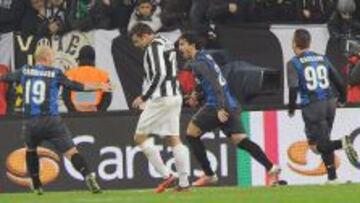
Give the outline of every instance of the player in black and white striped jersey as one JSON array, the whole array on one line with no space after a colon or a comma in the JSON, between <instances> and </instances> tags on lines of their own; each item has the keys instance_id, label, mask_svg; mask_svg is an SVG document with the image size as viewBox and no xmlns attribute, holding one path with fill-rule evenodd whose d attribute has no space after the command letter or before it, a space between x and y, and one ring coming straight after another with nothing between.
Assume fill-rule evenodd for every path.
<instances>
[{"instance_id":1,"label":"player in black and white striped jersey","mask_svg":"<svg viewBox=\"0 0 360 203\"><path fill-rule=\"evenodd\" d=\"M139 119L134 139L136 143L142 150L150 162L154 167L162 176L165 180L157 187L156 192L160 193L173 184L177 179L164 164L159 151L154 145L151 139L149 139L149 135L157 135L161 138L165 138L167 143L172 149L175 160L175 164L179 179L176 191L186 191L189 187L189 183L188 179L190 166L189 153L188 149L183 145L180 139L180 116L182 104L182 98L179 87L179 83L176 78L177 72L177 68L176 53L173 44L163 37L156 35L147 24L137 24L131 29L130 36L134 45L145 50L144 59L144 70L145 74L143 84L143 90L142 95L136 98L132 104L132 108L138 108L143 109Z\"/></svg>"}]
</instances>

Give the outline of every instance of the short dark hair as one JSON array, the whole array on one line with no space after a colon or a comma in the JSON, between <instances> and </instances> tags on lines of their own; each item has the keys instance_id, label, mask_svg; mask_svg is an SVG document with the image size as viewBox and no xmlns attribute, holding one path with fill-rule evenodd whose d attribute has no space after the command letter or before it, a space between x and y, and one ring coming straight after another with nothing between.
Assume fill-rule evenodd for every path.
<instances>
[{"instance_id":1,"label":"short dark hair","mask_svg":"<svg viewBox=\"0 0 360 203\"><path fill-rule=\"evenodd\" d=\"M143 23L139 23L137 24L130 30L129 35L131 37L135 35L138 37L140 37L144 35L145 34L153 34L155 33L149 25Z\"/></svg>"},{"instance_id":2,"label":"short dark hair","mask_svg":"<svg viewBox=\"0 0 360 203\"><path fill-rule=\"evenodd\" d=\"M153 3L152 0L138 0L136 4L136 6L140 6L141 4L148 3L152 5L153 7Z\"/></svg>"},{"instance_id":3,"label":"short dark hair","mask_svg":"<svg viewBox=\"0 0 360 203\"><path fill-rule=\"evenodd\" d=\"M190 45L195 45L195 48L198 50L202 48L203 46L203 44L199 35L200 34L198 34L194 32L186 32L182 34L179 38L179 40L183 40L187 41Z\"/></svg>"},{"instance_id":4,"label":"short dark hair","mask_svg":"<svg viewBox=\"0 0 360 203\"><path fill-rule=\"evenodd\" d=\"M310 47L311 40L311 36L308 30L304 29L297 29L294 34L294 40L296 47L297 47L301 49L305 49Z\"/></svg>"}]
</instances>

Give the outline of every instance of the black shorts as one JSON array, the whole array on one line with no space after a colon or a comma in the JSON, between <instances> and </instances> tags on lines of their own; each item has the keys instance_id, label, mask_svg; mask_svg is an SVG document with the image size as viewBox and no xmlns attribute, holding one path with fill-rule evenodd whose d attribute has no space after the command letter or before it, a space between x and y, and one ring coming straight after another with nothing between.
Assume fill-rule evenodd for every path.
<instances>
[{"instance_id":1,"label":"black shorts","mask_svg":"<svg viewBox=\"0 0 360 203\"><path fill-rule=\"evenodd\" d=\"M54 145L54 147L62 153L63 153L75 146L71 138L71 133L65 124L59 116L44 116L40 117L36 117L26 120L23 126L23 133L26 144L28 148L33 149L40 145L43 141L47 141Z\"/></svg>"},{"instance_id":2,"label":"black shorts","mask_svg":"<svg viewBox=\"0 0 360 203\"><path fill-rule=\"evenodd\" d=\"M310 145L315 145L324 140L330 140L330 136L335 116L336 108L336 99L328 99L330 100L319 101L313 102L307 105L302 108L302 115L305 125L305 132Z\"/></svg>"},{"instance_id":3,"label":"black shorts","mask_svg":"<svg viewBox=\"0 0 360 203\"><path fill-rule=\"evenodd\" d=\"M228 113L230 114L228 121L224 123L221 123L218 118L217 114L217 110L214 106L210 106L206 105L199 109L197 113L193 116L192 121L194 124L200 128L202 132L209 132L219 128L230 138L231 134L240 133L240 134L245 133L245 131L240 118L241 114L241 109L239 108L229 111L228 109Z\"/></svg>"}]
</instances>

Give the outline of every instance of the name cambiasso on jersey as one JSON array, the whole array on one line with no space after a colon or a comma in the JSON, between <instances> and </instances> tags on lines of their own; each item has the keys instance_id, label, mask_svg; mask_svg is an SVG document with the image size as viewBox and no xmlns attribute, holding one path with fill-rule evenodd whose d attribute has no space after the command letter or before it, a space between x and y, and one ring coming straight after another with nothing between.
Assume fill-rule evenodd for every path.
<instances>
[{"instance_id":1,"label":"name cambiasso on jersey","mask_svg":"<svg viewBox=\"0 0 360 203\"><path fill-rule=\"evenodd\" d=\"M59 83L58 76L61 72L61 69L47 67L45 66L37 65L33 67L26 67L22 68L21 83L24 89L23 95L25 115L29 116L48 115L58 115L58 105Z\"/></svg>"},{"instance_id":2,"label":"name cambiasso on jersey","mask_svg":"<svg viewBox=\"0 0 360 203\"><path fill-rule=\"evenodd\" d=\"M291 60L296 70L298 77L299 83L300 93L302 104L307 104L312 101L319 100L323 100L327 99L333 95L330 83L329 72L329 63L325 57L321 55L317 54L313 52L304 52L302 56L295 57Z\"/></svg>"}]
</instances>

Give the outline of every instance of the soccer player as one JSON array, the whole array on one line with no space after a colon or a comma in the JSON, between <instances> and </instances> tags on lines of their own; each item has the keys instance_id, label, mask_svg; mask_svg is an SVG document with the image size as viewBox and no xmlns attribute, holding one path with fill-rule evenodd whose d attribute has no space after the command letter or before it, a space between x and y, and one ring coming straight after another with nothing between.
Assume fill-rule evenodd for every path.
<instances>
[{"instance_id":1,"label":"soccer player","mask_svg":"<svg viewBox=\"0 0 360 203\"><path fill-rule=\"evenodd\" d=\"M311 42L311 35L306 29L297 29L294 34L292 45L295 56L287 63L287 67L289 91L289 106L288 113L290 117L294 116L296 105L297 94L300 93L301 101L302 116L305 124L305 131L310 147L316 154L320 154L327 170L328 178L327 184L337 183L337 178L336 169L334 163L334 151L338 149L344 148L350 157L357 157L356 151L353 149L350 138L346 136L341 140L330 140L330 134L332 129L337 103L344 105L346 101L346 85L339 74L327 58L327 57L309 50ZM333 84L339 94L338 101L332 85Z\"/></svg>"},{"instance_id":2,"label":"soccer player","mask_svg":"<svg viewBox=\"0 0 360 203\"><path fill-rule=\"evenodd\" d=\"M148 25L140 23L134 26L130 32L130 36L134 45L145 50L144 61L144 70L145 74L143 84L143 90L142 95L136 98L132 103L132 107L143 109L138 122L134 139L136 144L140 147L147 158L164 180L156 189L157 193L163 192L167 188L171 186L177 179L164 164L159 151L154 145L149 136L150 135L157 135L161 138L165 138L168 145L172 148L176 169L178 173L178 184L174 191L187 191L189 187L189 183L188 179L190 166L189 153L187 148L182 143L179 136L180 132L180 116L182 104L182 97L179 88L179 83L177 80L177 69L176 54L173 44L161 36L155 34Z\"/></svg>"},{"instance_id":3,"label":"soccer player","mask_svg":"<svg viewBox=\"0 0 360 203\"><path fill-rule=\"evenodd\" d=\"M58 98L60 86L79 91L92 91L97 90L110 91L112 87L108 84L85 84L69 81L59 68L50 67L54 60L54 52L50 47L42 46L38 46L35 52L35 57L36 65L32 66L26 65L14 72L0 77L0 80L11 82L20 82L24 89L23 99L24 101L24 115L26 119L23 128L23 132L25 140L26 152L26 164L32 183L31 187L35 193L40 195L43 193L42 184L39 175L39 160L37 152L37 147L45 140L53 144L60 152L64 153L65 157L70 160L76 170L82 174L87 185L90 191L94 193L100 193L100 188L96 181L94 173L90 170L88 165L76 148L71 138L71 133L59 115L58 108Z\"/></svg>"},{"instance_id":4,"label":"soccer player","mask_svg":"<svg viewBox=\"0 0 360 203\"><path fill-rule=\"evenodd\" d=\"M219 67L209 54L202 50L200 44L198 36L193 33L184 33L179 39L179 49L185 59L193 60L191 66L196 77L202 88L205 99L205 103L193 117L188 126L187 131L187 138L194 154L201 166L205 174L192 184L194 186L203 186L211 184L215 184L219 179L212 169L206 154L205 148L200 138L205 133L220 128L231 140L233 144L246 151L261 164L263 165L271 178L271 185L277 184L277 177L280 172L280 168L271 162L261 148L255 143L250 140L247 136L240 120L241 108L239 104L231 92L226 80L223 76ZM192 95L188 101L192 102L197 99Z\"/></svg>"}]
</instances>

